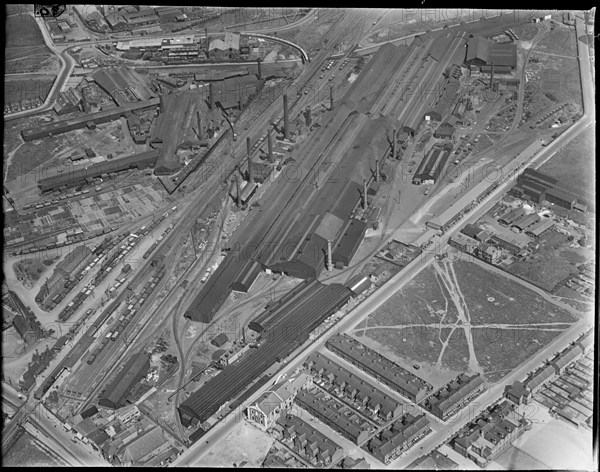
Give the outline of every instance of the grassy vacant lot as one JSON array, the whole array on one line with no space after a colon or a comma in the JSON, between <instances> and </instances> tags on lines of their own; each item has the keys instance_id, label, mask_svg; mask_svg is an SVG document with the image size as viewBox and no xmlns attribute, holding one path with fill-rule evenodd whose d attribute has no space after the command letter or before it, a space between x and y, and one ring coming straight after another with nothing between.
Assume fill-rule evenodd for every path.
<instances>
[{"instance_id":1,"label":"grassy vacant lot","mask_svg":"<svg viewBox=\"0 0 600 472\"><path fill-rule=\"evenodd\" d=\"M24 101L30 101L39 98L43 101L45 100L52 87L55 76L49 76L46 78L24 80L22 76L13 76L12 80L5 80L4 97L5 104L15 104ZM14 77L21 77L17 80L14 80Z\"/></svg>"},{"instance_id":2,"label":"grassy vacant lot","mask_svg":"<svg viewBox=\"0 0 600 472\"><path fill-rule=\"evenodd\" d=\"M590 258L585 256L589 251L585 249L577 248L570 248L567 236L554 230L551 230L542 235L539 241L540 246L538 250L529 260L525 261L516 262L509 267L508 271L525 279L551 292L558 283L566 278L571 274L578 272L577 264L588 262ZM553 317L552 320L559 321ZM556 310L552 310L549 314Z\"/></svg>"},{"instance_id":3,"label":"grassy vacant lot","mask_svg":"<svg viewBox=\"0 0 600 472\"><path fill-rule=\"evenodd\" d=\"M536 46L536 50L556 54L575 57L576 55L576 38L574 28L558 28L546 34Z\"/></svg>"},{"instance_id":4,"label":"grassy vacant lot","mask_svg":"<svg viewBox=\"0 0 600 472\"><path fill-rule=\"evenodd\" d=\"M459 372L468 369L468 348L463 330L459 328L452 332L451 328L413 327L407 327L402 329L372 328L365 331L358 331L354 333L358 340L372 346L372 341L378 343L383 349L376 349L391 358L398 357L406 360L409 365L404 366L410 369L410 364L415 362L433 365L437 363L442 346L441 340L446 341L450 335L450 338L441 361L441 368Z\"/></svg>"},{"instance_id":5,"label":"grassy vacant lot","mask_svg":"<svg viewBox=\"0 0 600 472\"><path fill-rule=\"evenodd\" d=\"M560 179L561 184L565 186L575 194L593 203L595 191L595 129L589 128L568 144L548 161L540 167L539 171L555 178Z\"/></svg>"},{"instance_id":6,"label":"grassy vacant lot","mask_svg":"<svg viewBox=\"0 0 600 472\"><path fill-rule=\"evenodd\" d=\"M535 327L535 329L503 329L490 327L472 330L475 350L479 364L483 369L487 380L494 383L506 375L513 369L523 362L561 333L564 329L568 328L568 324L562 325L552 325Z\"/></svg>"},{"instance_id":7,"label":"grassy vacant lot","mask_svg":"<svg viewBox=\"0 0 600 472\"><path fill-rule=\"evenodd\" d=\"M522 324L566 321L571 322L575 321L570 313L547 301L534 292L519 283L508 278L491 272L477 264L460 260L454 264L460 289L468 307L472 323Z\"/></svg>"},{"instance_id":8,"label":"grassy vacant lot","mask_svg":"<svg viewBox=\"0 0 600 472\"><path fill-rule=\"evenodd\" d=\"M469 352L465 333L460 323L455 325L459 312L466 308L465 315L473 327L474 347L475 354L488 379L493 382L504 376L575 321L570 313L554 305L523 285L504 276L490 271L484 266L474 263L460 260L449 264L445 263L425 269L378 310L357 326L353 333L356 337L379 343L382 353L388 352L408 362L436 365L444 342L450 337L438 367L443 370L467 371L469 363ZM452 274L449 288L443 287L442 271ZM458 308L453 300L460 300Z\"/></svg>"},{"instance_id":9,"label":"grassy vacant lot","mask_svg":"<svg viewBox=\"0 0 600 472\"><path fill-rule=\"evenodd\" d=\"M402 288L397 291L382 307L377 310L369 320L369 326L380 326L413 324L422 323L428 324L439 323L444 315L444 323L451 323L457 319L457 313L456 308L452 302L448 300L448 292L441 284L435 271L431 268L427 268Z\"/></svg>"},{"instance_id":10,"label":"grassy vacant lot","mask_svg":"<svg viewBox=\"0 0 600 472\"><path fill-rule=\"evenodd\" d=\"M14 14L6 18L5 73L31 72L36 71L56 60L53 54L45 44L42 34L33 16L26 14Z\"/></svg>"},{"instance_id":11,"label":"grassy vacant lot","mask_svg":"<svg viewBox=\"0 0 600 472\"><path fill-rule=\"evenodd\" d=\"M51 466L62 466L66 465L56 456L51 454L41 447L35 438L24 430L22 434L13 446L6 454L3 458L3 464L6 466L30 467Z\"/></svg>"}]
</instances>

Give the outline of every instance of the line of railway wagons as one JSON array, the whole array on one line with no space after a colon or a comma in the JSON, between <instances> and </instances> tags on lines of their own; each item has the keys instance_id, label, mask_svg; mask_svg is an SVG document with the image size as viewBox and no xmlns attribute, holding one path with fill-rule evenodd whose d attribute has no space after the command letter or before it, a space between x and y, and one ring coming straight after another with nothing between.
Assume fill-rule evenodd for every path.
<instances>
[{"instance_id":1,"label":"line of railway wagons","mask_svg":"<svg viewBox=\"0 0 600 472\"><path fill-rule=\"evenodd\" d=\"M127 304L123 303L124 308L120 307L121 311L115 323L109 328L101 341L99 346L92 350L87 360L87 364L92 365L98 356L110 341L115 341L122 333L129 324L135 315L141 308L165 274L165 267L163 266L158 269L157 273L146 282L143 289L139 295L135 295L130 298Z\"/></svg>"}]
</instances>

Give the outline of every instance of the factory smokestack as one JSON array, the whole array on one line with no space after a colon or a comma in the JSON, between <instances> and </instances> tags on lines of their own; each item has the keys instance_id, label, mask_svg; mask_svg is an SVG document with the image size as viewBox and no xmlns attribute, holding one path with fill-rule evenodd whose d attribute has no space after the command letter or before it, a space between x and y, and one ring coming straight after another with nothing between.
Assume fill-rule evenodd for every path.
<instances>
[{"instance_id":1,"label":"factory smokestack","mask_svg":"<svg viewBox=\"0 0 600 472\"><path fill-rule=\"evenodd\" d=\"M208 52L209 44L209 40L207 28L205 28L206 45L206 49Z\"/></svg>"},{"instance_id":2,"label":"factory smokestack","mask_svg":"<svg viewBox=\"0 0 600 472\"><path fill-rule=\"evenodd\" d=\"M257 61L258 71L258 80L260 80L262 79L261 64L261 60L259 57Z\"/></svg>"},{"instance_id":3,"label":"factory smokestack","mask_svg":"<svg viewBox=\"0 0 600 472\"><path fill-rule=\"evenodd\" d=\"M288 105L288 97L286 92L283 96L284 119L284 139L288 140L289 132L289 126Z\"/></svg>"},{"instance_id":4,"label":"factory smokestack","mask_svg":"<svg viewBox=\"0 0 600 472\"><path fill-rule=\"evenodd\" d=\"M247 143L247 153L248 173L248 182L251 183L253 182L252 166L251 157L251 150L250 137L247 137L246 141Z\"/></svg>"},{"instance_id":5,"label":"factory smokestack","mask_svg":"<svg viewBox=\"0 0 600 472\"><path fill-rule=\"evenodd\" d=\"M367 184L366 179L363 179L363 208L366 209L367 209L368 205L367 198Z\"/></svg>"},{"instance_id":6,"label":"factory smokestack","mask_svg":"<svg viewBox=\"0 0 600 472\"><path fill-rule=\"evenodd\" d=\"M241 195L240 191L239 174L237 167L236 168L235 176L236 184L236 206L239 208L241 204Z\"/></svg>"},{"instance_id":7,"label":"factory smokestack","mask_svg":"<svg viewBox=\"0 0 600 472\"><path fill-rule=\"evenodd\" d=\"M397 135L397 131L395 128L393 131L392 150L392 158L395 159L396 159L396 149Z\"/></svg>"},{"instance_id":8,"label":"factory smokestack","mask_svg":"<svg viewBox=\"0 0 600 472\"><path fill-rule=\"evenodd\" d=\"M378 182L379 182L380 170L379 166L379 162L380 161L376 160L375 177L375 181Z\"/></svg>"},{"instance_id":9,"label":"factory smokestack","mask_svg":"<svg viewBox=\"0 0 600 472\"><path fill-rule=\"evenodd\" d=\"M331 241L329 240L327 240L327 270L330 271L333 269L332 256L332 252Z\"/></svg>"},{"instance_id":10,"label":"factory smokestack","mask_svg":"<svg viewBox=\"0 0 600 472\"><path fill-rule=\"evenodd\" d=\"M202 126L202 119L199 111L197 111L197 120L198 136L200 141L204 140L203 139Z\"/></svg>"},{"instance_id":11,"label":"factory smokestack","mask_svg":"<svg viewBox=\"0 0 600 472\"><path fill-rule=\"evenodd\" d=\"M269 162L273 163L272 162L274 161L273 157L272 142L272 137L271 135L272 133L270 128L267 134L268 146L268 154Z\"/></svg>"},{"instance_id":12,"label":"factory smokestack","mask_svg":"<svg viewBox=\"0 0 600 472\"><path fill-rule=\"evenodd\" d=\"M311 110L310 106L307 106L305 112L306 125L309 129L312 123Z\"/></svg>"},{"instance_id":13,"label":"factory smokestack","mask_svg":"<svg viewBox=\"0 0 600 472\"><path fill-rule=\"evenodd\" d=\"M491 69L490 86L490 90L492 90L493 92L494 78L494 63L492 60Z\"/></svg>"},{"instance_id":14,"label":"factory smokestack","mask_svg":"<svg viewBox=\"0 0 600 472\"><path fill-rule=\"evenodd\" d=\"M164 99L163 97L162 90L159 96L160 104L160 113L164 113Z\"/></svg>"},{"instance_id":15,"label":"factory smokestack","mask_svg":"<svg viewBox=\"0 0 600 472\"><path fill-rule=\"evenodd\" d=\"M330 90L330 110L333 110L334 105L333 92L333 88L331 85Z\"/></svg>"},{"instance_id":16,"label":"factory smokestack","mask_svg":"<svg viewBox=\"0 0 600 472\"><path fill-rule=\"evenodd\" d=\"M209 107L212 111L214 108L214 86L212 82L210 83L209 84Z\"/></svg>"}]
</instances>

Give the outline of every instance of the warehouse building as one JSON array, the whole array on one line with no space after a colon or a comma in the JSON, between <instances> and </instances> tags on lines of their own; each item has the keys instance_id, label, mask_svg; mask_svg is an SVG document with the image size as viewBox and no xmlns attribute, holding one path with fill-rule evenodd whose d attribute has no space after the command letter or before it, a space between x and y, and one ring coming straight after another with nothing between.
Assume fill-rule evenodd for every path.
<instances>
[{"instance_id":1,"label":"warehouse building","mask_svg":"<svg viewBox=\"0 0 600 472\"><path fill-rule=\"evenodd\" d=\"M69 251L65 257L56 265L55 271L64 277L67 278L75 276L78 271L83 268L83 264L85 263L87 258L92 252L90 248L82 244Z\"/></svg>"},{"instance_id":2,"label":"warehouse building","mask_svg":"<svg viewBox=\"0 0 600 472\"><path fill-rule=\"evenodd\" d=\"M118 68L103 68L99 69L92 74L94 81L120 106L139 101L146 101L157 96L146 83L142 76L135 71L126 66L122 66Z\"/></svg>"},{"instance_id":3,"label":"warehouse building","mask_svg":"<svg viewBox=\"0 0 600 472\"><path fill-rule=\"evenodd\" d=\"M513 71L517 65L517 48L515 43L494 43L482 37L476 36L469 39L466 55L465 64L468 66L480 68L487 66L491 70L492 63L494 65L494 72L499 74Z\"/></svg>"},{"instance_id":4,"label":"warehouse building","mask_svg":"<svg viewBox=\"0 0 600 472\"><path fill-rule=\"evenodd\" d=\"M98 177L104 174L119 172L133 168L142 169L153 167L157 161L158 157L158 150L152 150L116 159L109 160L86 166L76 166L70 167L67 171L43 178L38 181L38 186L42 192L50 191L65 186L74 186L88 179Z\"/></svg>"},{"instance_id":5,"label":"warehouse building","mask_svg":"<svg viewBox=\"0 0 600 472\"><path fill-rule=\"evenodd\" d=\"M554 221L550 218L543 218L533 225L526 230L526 234L530 236L538 239L541 235L554 226Z\"/></svg>"},{"instance_id":6,"label":"warehouse building","mask_svg":"<svg viewBox=\"0 0 600 472\"><path fill-rule=\"evenodd\" d=\"M447 163L450 154L450 150L444 147L434 146L426 156L422 160L413 177L412 183L417 185L424 184L435 184L439 179Z\"/></svg>"},{"instance_id":7,"label":"warehouse building","mask_svg":"<svg viewBox=\"0 0 600 472\"><path fill-rule=\"evenodd\" d=\"M424 403L424 407L429 410L432 414L444 421L455 414L485 390L485 384L481 374L469 376L466 374L461 374L454 379L427 399Z\"/></svg>"},{"instance_id":8,"label":"warehouse building","mask_svg":"<svg viewBox=\"0 0 600 472\"><path fill-rule=\"evenodd\" d=\"M407 414L384 429L368 442L367 449L376 459L385 464L388 464L399 456L432 431L425 413L418 415Z\"/></svg>"},{"instance_id":9,"label":"warehouse building","mask_svg":"<svg viewBox=\"0 0 600 472\"><path fill-rule=\"evenodd\" d=\"M297 313L297 316L305 316L322 311L327 312L328 316L334 313L342 307L348 300L352 294L351 290L339 284L334 284L326 285L316 280L306 280L280 298L268 307L258 316L248 323L248 327L259 334L272 328L283 318L292 316L291 313Z\"/></svg>"},{"instance_id":10,"label":"warehouse building","mask_svg":"<svg viewBox=\"0 0 600 472\"><path fill-rule=\"evenodd\" d=\"M211 344L215 346L216 347L220 347L227 343L229 340L226 334L225 333L221 333L211 340Z\"/></svg>"},{"instance_id":11,"label":"warehouse building","mask_svg":"<svg viewBox=\"0 0 600 472\"><path fill-rule=\"evenodd\" d=\"M238 276L231 285L231 289L237 292L248 293L251 288L256 281L260 274L264 270L263 265L256 261L248 261L244 266Z\"/></svg>"},{"instance_id":12,"label":"warehouse building","mask_svg":"<svg viewBox=\"0 0 600 472\"><path fill-rule=\"evenodd\" d=\"M499 223L507 226L511 225L525 214L525 211L521 206L510 211L498 219Z\"/></svg>"},{"instance_id":13,"label":"warehouse building","mask_svg":"<svg viewBox=\"0 0 600 472\"><path fill-rule=\"evenodd\" d=\"M444 122L438 127L434 133L434 138L451 140L454 135L455 131L455 129L450 123Z\"/></svg>"},{"instance_id":14,"label":"warehouse building","mask_svg":"<svg viewBox=\"0 0 600 472\"><path fill-rule=\"evenodd\" d=\"M308 388L312 385L312 377L304 373L290 379L285 379L279 382L260 396L254 403L247 408L246 413L248 420L258 424L265 429L269 429L285 411L290 408L299 391Z\"/></svg>"},{"instance_id":15,"label":"warehouse building","mask_svg":"<svg viewBox=\"0 0 600 472\"><path fill-rule=\"evenodd\" d=\"M452 236L449 241L450 245L462 251L466 252L470 254L474 252L477 247L479 246L479 242L468 236L462 233L457 233Z\"/></svg>"},{"instance_id":16,"label":"warehouse building","mask_svg":"<svg viewBox=\"0 0 600 472\"><path fill-rule=\"evenodd\" d=\"M209 323L230 294L232 289L231 285L238 277L247 263L246 261L240 261L236 255L229 253L221 263L213 274L202 287L186 311L183 316L196 322Z\"/></svg>"},{"instance_id":17,"label":"warehouse building","mask_svg":"<svg viewBox=\"0 0 600 472\"><path fill-rule=\"evenodd\" d=\"M208 55L209 58L217 61L232 60L237 60L240 56L240 34L230 32L226 32L224 38L225 39L214 39L209 42Z\"/></svg>"},{"instance_id":18,"label":"warehouse building","mask_svg":"<svg viewBox=\"0 0 600 472\"><path fill-rule=\"evenodd\" d=\"M184 426L198 422L202 423L215 414L225 402L229 401L241 394L251 383L258 378L274 364L283 360L298 347L309 339L309 334L329 316L350 299L352 293L349 289L338 284L324 285L314 280L318 287L304 293L303 303L280 308L278 319L272 320L267 333L262 334L263 342L237 362L226 366L221 373L209 380L178 407L179 415Z\"/></svg>"},{"instance_id":19,"label":"warehouse building","mask_svg":"<svg viewBox=\"0 0 600 472\"><path fill-rule=\"evenodd\" d=\"M159 99L156 98L145 101L136 102L119 107L94 113L88 114L75 118L38 125L33 128L26 129L21 132L24 141L26 142L51 136L86 127L89 124L97 125L109 122L136 110L141 110L156 107L159 103Z\"/></svg>"},{"instance_id":20,"label":"warehouse building","mask_svg":"<svg viewBox=\"0 0 600 472\"><path fill-rule=\"evenodd\" d=\"M356 219L350 219L345 226L341 237L332 254L332 260L335 265L340 264L344 267L348 267L351 261L361 244L365 235L367 228L367 223Z\"/></svg>"},{"instance_id":21,"label":"warehouse building","mask_svg":"<svg viewBox=\"0 0 600 472\"><path fill-rule=\"evenodd\" d=\"M128 361L119 372L115 378L106 388L104 392L99 399L98 404L107 408L113 409L117 409L126 405L127 399L131 391L146 374L150 366L150 355L143 351L130 357Z\"/></svg>"},{"instance_id":22,"label":"warehouse building","mask_svg":"<svg viewBox=\"0 0 600 472\"><path fill-rule=\"evenodd\" d=\"M355 444L359 445L365 442L369 438L371 425L366 421L362 424L358 424L339 412L335 405L338 403L327 397L320 391L304 391L299 392L295 399L296 403L310 414Z\"/></svg>"},{"instance_id":23,"label":"warehouse building","mask_svg":"<svg viewBox=\"0 0 600 472\"><path fill-rule=\"evenodd\" d=\"M417 403L424 399L433 388L432 385L385 357L346 334L336 334L327 340L326 345L328 349L373 377L410 400Z\"/></svg>"},{"instance_id":24,"label":"warehouse building","mask_svg":"<svg viewBox=\"0 0 600 472\"><path fill-rule=\"evenodd\" d=\"M532 214L525 215L520 218L511 225L511 229L515 229L519 232L523 232L536 223L540 220L540 216L535 213L530 213Z\"/></svg>"},{"instance_id":25,"label":"warehouse building","mask_svg":"<svg viewBox=\"0 0 600 472\"><path fill-rule=\"evenodd\" d=\"M292 447L294 451L304 457L308 457L312 464L325 466L338 463L344 456L344 451L341 446L336 443L323 434L308 423L296 416L288 414L281 418L277 422L277 428L281 430L283 438L292 442Z\"/></svg>"},{"instance_id":26,"label":"warehouse building","mask_svg":"<svg viewBox=\"0 0 600 472\"><path fill-rule=\"evenodd\" d=\"M478 226L469 223L462 228L460 232L465 235L476 240L481 242L485 242L489 239L490 235L489 233Z\"/></svg>"},{"instance_id":27,"label":"warehouse building","mask_svg":"<svg viewBox=\"0 0 600 472\"><path fill-rule=\"evenodd\" d=\"M339 364L318 352L311 354L304 364L304 368L313 376L315 382L320 383L327 389L335 389L344 395L349 402L357 403L364 407L364 413L372 415L382 421L388 421L401 415L404 406L371 384L358 377Z\"/></svg>"}]
</instances>

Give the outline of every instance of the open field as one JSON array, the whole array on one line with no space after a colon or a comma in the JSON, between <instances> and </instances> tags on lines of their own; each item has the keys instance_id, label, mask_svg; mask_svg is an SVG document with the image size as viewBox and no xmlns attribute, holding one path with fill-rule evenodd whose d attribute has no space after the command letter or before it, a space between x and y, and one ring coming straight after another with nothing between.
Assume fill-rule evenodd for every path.
<instances>
[{"instance_id":1,"label":"open field","mask_svg":"<svg viewBox=\"0 0 600 472\"><path fill-rule=\"evenodd\" d=\"M575 31L573 27L569 28L557 28L544 35L544 36L535 47L537 51L567 56L576 57L576 40Z\"/></svg>"},{"instance_id":2,"label":"open field","mask_svg":"<svg viewBox=\"0 0 600 472\"><path fill-rule=\"evenodd\" d=\"M454 264L457 276L457 281L470 313L471 323L478 324L485 324L489 323L518 325L531 323L560 322L572 322L576 321L571 314L547 301L534 292L509 278L497 275L479 265L464 261L459 261Z\"/></svg>"},{"instance_id":3,"label":"open field","mask_svg":"<svg viewBox=\"0 0 600 472\"><path fill-rule=\"evenodd\" d=\"M246 467L260 467L266 456L274 441L268 434L252 426L245 421L239 421L231 432L224 438L216 443L214 447L206 454L202 461L202 467L230 467L243 461L247 462Z\"/></svg>"},{"instance_id":4,"label":"open field","mask_svg":"<svg viewBox=\"0 0 600 472\"><path fill-rule=\"evenodd\" d=\"M49 452L31 435L24 430L17 441L9 451L3 456L2 461L3 466L34 467L41 467L48 466L57 467L67 465L61 460Z\"/></svg>"},{"instance_id":5,"label":"open field","mask_svg":"<svg viewBox=\"0 0 600 472\"><path fill-rule=\"evenodd\" d=\"M352 333L360 342L378 351L398 364L432 384L435 388L439 388L448 382L458 373L467 369L468 365L464 358L467 354L467 347L463 333L455 331L450 338L445 352L439 364L438 361L442 346L440 339L446 341L451 332L450 328L421 327L399 327L395 329L381 328L372 328L365 331L358 329ZM416 364L420 369L413 368Z\"/></svg>"},{"instance_id":6,"label":"open field","mask_svg":"<svg viewBox=\"0 0 600 472\"><path fill-rule=\"evenodd\" d=\"M16 14L7 17L5 25L6 29L5 62L5 73L33 72L43 70L47 71L54 70L58 70L58 60L45 44L42 34L33 16L26 14Z\"/></svg>"},{"instance_id":7,"label":"open field","mask_svg":"<svg viewBox=\"0 0 600 472\"><path fill-rule=\"evenodd\" d=\"M373 347L396 358L404 359L409 370L413 363L423 363L442 371L465 371L477 368L485 374L488 381L496 382L563 331L575 320L570 313L552 304L516 281L490 271L480 264L459 260L454 262L437 263L426 269L388 300L384 305L356 327L353 333L362 343L376 343ZM475 358L471 358L469 342L465 336L468 328L472 331Z\"/></svg>"},{"instance_id":8,"label":"open field","mask_svg":"<svg viewBox=\"0 0 600 472\"><path fill-rule=\"evenodd\" d=\"M591 128L582 133L567 145L539 168L539 171L552 177L559 179L562 185L566 187L576 195L583 197L594 207L595 185L595 130Z\"/></svg>"},{"instance_id":9,"label":"open field","mask_svg":"<svg viewBox=\"0 0 600 472\"><path fill-rule=\"evenodd\" d=\"M4 95L5 105L19 104L24 101L32 102L38 100L44 101L51 89L56 76L45 76L34 79L23 80L23 76L16 76L19 78L8 76L5 82Z\"/></svg>"},{"instance_id":10,"label":"open field","mask_svg":"<svg viewBox=\"0 0 600 472\"><path fill-rule=\"evenodd\" d=\"M557 284L572 274L579 272L577 265L583 263L588 262L593 255L590 250L583 248L570 248L567 236L555 230L550 230L541 236L539 240L539 248L527 261L517 261L508 267L507 271L532 282L550 292L554 290ZM553 317L551 321L560 321ZM550 310L549 314L555 312Z\"/></svg>"},{"instance_id":11,"label":"open field","mask_svg":"<svg viewBox=\"0 0 600 472\"><path fill-rule=\"evenodd\" d=\"M473 341L479 364L482 368L488 381L495 382L499 380L520 364L528 359L543 346L549 343L565 329L569 327L569 323L559 324L551 324L545 325L522 326L518 329L510 329L498 328L491 326L473 330Z\"/></svg>"}]
</instances>

